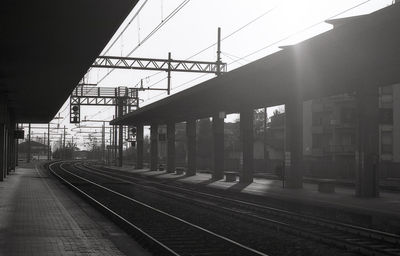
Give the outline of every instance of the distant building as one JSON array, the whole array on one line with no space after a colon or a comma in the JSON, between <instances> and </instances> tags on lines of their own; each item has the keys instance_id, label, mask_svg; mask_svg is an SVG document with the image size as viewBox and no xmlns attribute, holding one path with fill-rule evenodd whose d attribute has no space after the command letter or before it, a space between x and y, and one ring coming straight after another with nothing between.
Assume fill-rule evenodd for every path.
<instances>
[{"instance_id":1,"label":"distant building","mask_svg":"<svg viewBox=\"0 0 400 256\"><path fill-rule=\"evenodd\" d=\"M33 141L30 142L31 155L31 159L38 160L43 159L47 159L48 150L48 146L39 142ZM18 157L20 160L23 159L27 159L28 152L29 148L29 144L26 140L18 145Z\"/></svg>"},{"instance_id":2,"label":"distant building","mask_svg":"<svg viewBox=\"0 0 400 256\"><path fill-rule=\"evenodd\" d=\"M330 176L341 177L353 177L355 172L356 130L357 126L356 103L354 95L348 94L334 96L308 101L304 103L303 133L303 150L305 158L305 165L309 175L318 176L322 170ZM400 176L395 169L400 167L400 84L396 84L379 88L379 147L380 171L382 176Z\"/></svg>"}]
</instances>

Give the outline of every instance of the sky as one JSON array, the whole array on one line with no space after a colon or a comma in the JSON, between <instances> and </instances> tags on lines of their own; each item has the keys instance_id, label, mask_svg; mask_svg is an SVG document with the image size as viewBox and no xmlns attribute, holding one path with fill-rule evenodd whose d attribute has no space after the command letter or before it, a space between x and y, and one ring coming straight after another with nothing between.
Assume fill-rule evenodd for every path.
<instances>
[{"instance_id":1,"label":"sky","mask_svg":"<svg viewBox=\"0 0 400 256\"><path fill-rule=\"evenodd\" d=\"M100 55L125 56L151 58L167 58L169 51L174 59L184 59L208 61L215 61L217 57L215 44L217 40L217 27L221 28L222 33L221 52L222 61L228 63L228 71L232 70L280 50L279 46L291 45L334 28L324 20L367 14L392 4L393 0L279 0L251 0L247 1L229 0L140 0L128 16ZM94 83L101 87L137 86L142 79L145 87L150 86L160 88L167 88L166 72L135 70L115 70L107 75L110 70L94 68L89 70L83 80L87 83ZM74 137L79 147L84 148L84 136L87 141L89 132L100 137L101 128L80 128L86 134L76 134L79 130L75 125L69 124L69 101L68 99L50 125L54 127L67 127L67 138ZM212 74L184 73L172 72L172 94L176 93L214 77ZM113 119L114 107L107 107L81 106L81 119L109 120ZM166 92L156 91L146 91L139 94L141 106L149 104L167 96ZM101 123L95 122L84 122L80 126L100 127ZM151 37L146 38L156 27L162 25ZM43 134L43 129L33 129L34 134ZM275 108L268 108L268 115L272 114ZM233 114L227 121L232 121L236 118ZM61 134L61 130L53 132ZM175 11L175 15L168 16Z\"/></svg>"}]
</instances>

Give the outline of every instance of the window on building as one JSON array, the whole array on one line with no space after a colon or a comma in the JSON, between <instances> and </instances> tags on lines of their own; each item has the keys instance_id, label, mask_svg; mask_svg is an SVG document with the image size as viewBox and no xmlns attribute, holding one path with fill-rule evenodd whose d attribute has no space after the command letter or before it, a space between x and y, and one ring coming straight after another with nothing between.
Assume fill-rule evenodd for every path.
<instances>
[{"instance_id":1,"label":"window on building","mask_svg":"<svg viewBox=\"0 0 400 256\"><path fill-rule=\"evenodd\" d=\"M323 117L324 113L322 112L314 112L312 115L312 123L315 127L316 126L322 125L323 121Z\"/></svg>"},{"instance_id":2,"label":"window on building","mask_svg":"<svg viewBox=\"0 0 400 256\"><path fill-rule=\"evenodd\" d=\"M350 133L345 133L341 134L341 136L340 141L342 145L354 145L355 142L355 138L354 134Z\"/></svg>"},{"instance_id":3,"label":"window on building","mask_svg":"<svg viewBox=\"0 0 400 256\"><path fill-rule=\"evenodd\" d=\"M379 91L380 93L379 97L380 105L381 108L392 108L393 104L393 86L389 85L391 86L386 86L380 87Z\"/></svg>"},{"instance_id":4,"label":"window on building","mask_svg":"<svg viewBox=\"0 0 400 256\"><path fill-rule=\"evenodd\" d=\"M342 108L341 111L341 122L344 124L350 124L355 122L355 109L353 108Z\"/></svg>"},{"instance_id":5,"label":"window on building","mask_svg":"<svg viewBox=\"0 0 400 256\"><path fill-rule=\"evenodd\" d=\"M316 149L317 148L322 148L323 142L323 138L322 134L313 134L312 137L312 147Z\"/></svg>"},{"instance_id":6,"label":"window on building","mask_svg":"<svg viewBox=\"0 0 400 256\"><path fill-rule=\"evenodd\" d=\"M393 150L393 138L392 131L382 131L381 134L381 153L384 154L392 154Z\"/></svg>"},{"instance_id":7,"label":"window on building","mask_svg":"<svg viewBox=\"0 0 400 256\"><path fill-rule=\"evenodd\" d=\"M391 85L387 86L380 87L381 95L392 95L393 93L393 86Z\"/></svg>"}]
</instances>

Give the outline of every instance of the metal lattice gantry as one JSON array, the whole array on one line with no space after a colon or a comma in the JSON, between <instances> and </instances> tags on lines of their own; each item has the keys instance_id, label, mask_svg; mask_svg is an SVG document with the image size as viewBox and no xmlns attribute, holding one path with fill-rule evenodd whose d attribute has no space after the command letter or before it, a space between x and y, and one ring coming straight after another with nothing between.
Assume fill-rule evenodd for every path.
<instances>
[{"instance_id":1,"label":"metal lattice gantry","mask_svg":"<svg viewBox=\"0 0 400 256\"><path fill-rule=\"evenodd\" d=\"M139 107L138 88L118 87L97 87L86 85L78 85L71 94L70 99L70 123L80 123L80 105L109 106L115 106L122 105L123 112L128 113L133 109L137 109Z\"/></svg>"},{"instance_id":2,"label":"metal lattice gantry","mask_svg":"<svg viewBox=\"0 0 400 256\"><path fill-rule=\"evenodd\" d=\"M70 101L71 105L94 105L113 106L117 105L117 98L125 98L128 106L134 107L138 107L138 88L118 87L97 87L82 85L78 85L71 94Z\"/></svg>"},{"instance_id":3,"label":"metal lattice gantry","mask_svg":"<svg viewBox=\"0 0 400 256\"><path fill-rule=\"evenodd\" d=\"M140 58L128 57L104 56L99 56L94 62L91 67L98 68L107 68L130 69L150 70L165 71L191 72L200 73L221 73L226 72L227 68L227 64L220 62L194 61L185 60L163 59Z\"/></svg>"},{"instance_id":4,"label":"metal lattice gantry","mask_svg":"<svg viewBox=\"0 0 400 256\"><path fill-rule=\"evenodd\" d=\"M227 71L227 64L221 61L221 29L218 27L217 50L217 58L216 62L204 61L178 60L172 59L170 51L168 54L168 58L166 59L143 58L131 57L105 56L101 56L97 57L91 67L94 68L128 69L144 70L163 71L167 72L167 89L157 88L145 88L141 87L142 90L166 90L169 96L171 89L171 72L175 71L180 72L205 73L214 74L218 76Z\"/></svg>"}]
</instances>

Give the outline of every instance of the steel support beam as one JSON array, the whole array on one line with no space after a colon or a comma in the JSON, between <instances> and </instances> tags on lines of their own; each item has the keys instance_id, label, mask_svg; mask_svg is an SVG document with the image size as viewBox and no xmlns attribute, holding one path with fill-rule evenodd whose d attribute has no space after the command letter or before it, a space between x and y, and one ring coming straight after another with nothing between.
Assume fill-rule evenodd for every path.
<instances>
[{"instance_id":1,"label":"steel support beam","mask_svg":"<svg viewBox=\"0 0 400 256\"><path fill-rule=\"evenodd\" d=\"M110 56L99 56L94 62L91 67L94 68L108 68L127 69L150 70L172 72L170 71L184 72L207 73L218 73L226 72L227 68L226 63L219 62L195 61L185 60L163 59L141 58L126 57Z\"/></svg>"}]
</instances>

